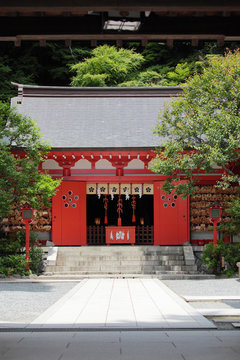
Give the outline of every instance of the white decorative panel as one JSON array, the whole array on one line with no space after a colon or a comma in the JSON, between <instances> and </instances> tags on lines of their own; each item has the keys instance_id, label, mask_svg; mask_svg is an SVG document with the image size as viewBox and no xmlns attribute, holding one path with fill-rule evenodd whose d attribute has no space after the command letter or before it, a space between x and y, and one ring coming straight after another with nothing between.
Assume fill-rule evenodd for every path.
<instances>
[{"instance_id":1,"label":"white decorative panel","mask_svg":"<svg viewBox=\"0 0 240 360\"><path fill-rule=\"evenodd\" d=\"M134 159L129 162L127 167L124 168L126 169L142 169L140 170L144 169L144 162L139 159Z\"/></svg>"},{"instance_id":2,"label":"white decorative panel","mask_svg":"<svg viewBox=\"0 0 240 360\"><path fill-rule=\"evenodd\" d=\"M111 162L105 159L100 159L102 160L97 161L95 165L95 168L98 169L114 169L116 168L112 166Z\"/></svg>"},{"instance_id":3,"label":"white decorative panel","mask_svg":"<svg viewBox=\"0 0 240 360\"><path fill-rule=\"evenodd\" d=\"M80 159L80 160L76 162L74 167L71 169L81 169L85 170L86 168L86 170L91 169L91 162L86 159Z\"/></svg>"},{"instance_id":4,"label":"white decorative panel","mask_svg":"<svg viewBox=\"0 0 240 360\"><path fill-rule=\"evenodd\" d=\"M42 165L42 169L47 170L52 170L61 169L63 168L59 166L58 162L52 159L47 159L49 160L44 161Z\"/></svg>"}]
</instances>

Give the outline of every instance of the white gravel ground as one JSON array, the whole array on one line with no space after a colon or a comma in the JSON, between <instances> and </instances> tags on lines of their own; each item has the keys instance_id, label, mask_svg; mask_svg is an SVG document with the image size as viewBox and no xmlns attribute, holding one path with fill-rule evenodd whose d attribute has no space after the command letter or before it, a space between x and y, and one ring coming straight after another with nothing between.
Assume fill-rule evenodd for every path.
<instances>
[{"instance_id":1,"label":"white gravel ground","mask_svg":"<svg viewBox=\"0 0 240 360\"><path fill-rule=\"evenodd\" d=\"M229 279L217 279L195 280L167 280L163 281L168 287L176 293L181 296L223 296L240 296L240 279L236 278Z\"/></svg>"},{"instance_id":2,"label":"white gravel ground","mask_svg":"<svg viewBox=\"0 0 240 360\"><path fill-rule=\"evenodd\" d=\"M77 284L73 282L57 283L36 283L26 282L10 283L0 282L0 321L30 322L33 320L71 289L71 288Z\"/></svg>"}]
</instances>

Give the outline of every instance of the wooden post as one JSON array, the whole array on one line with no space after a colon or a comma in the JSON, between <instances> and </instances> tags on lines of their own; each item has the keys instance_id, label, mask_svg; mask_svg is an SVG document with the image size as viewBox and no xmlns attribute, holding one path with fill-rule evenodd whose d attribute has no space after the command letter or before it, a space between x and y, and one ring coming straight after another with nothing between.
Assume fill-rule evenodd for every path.
<instances>
[{"instance_id":1,"label":"wooden post","mask_svg":"<svg viewBox=\"0 0 240 360\"><path fill-rule=\"evenodd\" d=\"M237 262L236 264L238 268L239 274L239 279L240 277L240 262Z\"/></svg>"},{"instance_id":2,"label":"wooden post","mask_svg":"<svg viewBox=\"0 0 240 360\"><path fill-rule=\"evenodd\" d=\"M29 243L30 231L30 227L29 222L26 222L26 229L25 240L25 244L26 250L25 250L26 266L26 270L29 270Z\"/></svg>"},{"instance_id":3,"label":"wooden post","mask_svg":"<svg viewBox=\"0 0 240 360\"><path fill-rule=\"evenodd\" d=\"M214 225L213 234L213 240L214 248L216 246L218 242L217 237L217 223L215 222L212 224Z\"/></svg>"},{"instance_id":4,"label":"wooden post","mask_svg":"<svg viewBox=\"0 0 240 360\"><path fill-rule=\"evenodd\" d=\"M68 39L66 39L65 42L65 46L67 47L71 47L72 43L72 40Z\"/></svg>"},{"instance_id":5,"label":"wooden post","mask_svg":"<svg viewBox=\"0 0 240 360\"><path fill-rule=\"evenodd\" d=\"M166 42L168 47L172 48L173 46L173 39L167 39L167 41Z\"/></svg>"},{"instance_id":6,"label":"wooden post","mask_svg":"<svg viewBox=\"0 0 240 360\"><path fill-rule=\"evenodd\" d=\"M40 39L39 43L40 45L40 47L46 47L46 40L44 39Z\"/></svg>"},{"instance_id":7,"label":"wooden post","mask_svg":"<svg viewBox=\"0 0 240 360\"><path fill-rule=\"evenodd\" d=\"M221 268L224 269L225 267L225 259L223 255L221 258Z\"/></svg>"}]
</instances>

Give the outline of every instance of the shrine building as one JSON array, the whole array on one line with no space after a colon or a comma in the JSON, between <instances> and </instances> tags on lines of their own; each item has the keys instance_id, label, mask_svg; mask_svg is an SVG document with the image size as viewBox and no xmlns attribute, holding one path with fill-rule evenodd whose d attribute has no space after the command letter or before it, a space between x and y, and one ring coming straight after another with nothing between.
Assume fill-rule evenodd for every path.
<instances>
[{"instance_id":1,"label":"shrine building","mask_svg":"<svg viewBox=\"0 0 240 360\"><path fill-rule=\"evenodd\" d=\"M49 219L32 225L32 229L40 233L40 239L50 240L57 246L74 246L116 244L155 245L164 245L201 244L212 239L212 231L209 231L209 217L206 207L206 202L217 200L221 203L231 196L229 192L214 189L214 185L221 174L221 168L211 175L198 174L199 181L196 198L190 199L183 199L174 193L169 195L163 192L162 187L165 177L150 171L147 166L156 156L155 149L163 144L158 136L153 134L153 129L158 119L160 109L169 101L182 92L180 87L125 88L94 88L48 87L14 84L18 89L18 96L12 99L12 106L16 106L17 112L32 117L41 129L42 139L47 141L53 146L38 171L46 171L55 178L62 178L61 184L52 202Z\"/></svg>"}]
</instances>

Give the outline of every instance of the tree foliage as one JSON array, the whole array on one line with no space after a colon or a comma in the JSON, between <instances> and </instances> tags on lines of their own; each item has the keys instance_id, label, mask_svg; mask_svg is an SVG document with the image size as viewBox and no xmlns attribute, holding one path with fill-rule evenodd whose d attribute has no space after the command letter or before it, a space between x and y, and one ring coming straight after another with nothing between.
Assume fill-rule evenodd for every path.
<instances>
[{"instance_id":1,"label":"tree foliage","mask_svg":"<svg viewBox=\"0 0 240 360\"><path fill-rule=\"evenodd\" d=\"M92 51L92 56L79 63L73 65L71 68L77 74L73 77L71 85L76 86L115 86L129 78L130 74L136 71L143 64L144 60L143 56L130 49L126 49L122 48L118 49L113 46L104 45L96 48Z\"/></svg>"},{"instance_id":2,"label":"tree foliage","mask_svg":"<svg viewBox=\"0 0 240 360\"><path fill-rule=\"evenodd\" d=\"M39 130L32 119L19 114L15 110L8 107L8 105L0 102L0 192L0 218L10 213L12 204L15 200L20 203L28 201L34 208L39 209L42 204L48 205L50 199L54 194L59 182L54 180L47 174L39 173L38 168L40 162L44 160L44 154L50 150L49 145L40 140L40 135ZM13 149L17 149L24 150L24 156L14 156Z\"/></svg>"},{"instance_id":3,"label":"tree foliage","mask_svg":"<svg viewBox=\"0 0 240 360\"><path fill-rule=\"evenodd\" d=\"M21 47L16 47L10 43L0 43L0 100L5 101L9 101L11 97L16 96L16 88L11 86L11 81L19 83L28 84L59 86L69 86L73 74L70 70L74 64L83 63L95 57L94 53L96 50L89 47L83 47L82 43L74 42L74 46L68 48L62 43L47 42L46 47L39 47L39 43L31 43L23 42ZM207 43L203 44L198 48L192 48L191 43L183 42L175 43L173 48L167 47L165 43L157 42L149 42L145 48L142 47L140 42L128 42L125 50L129 50L135 54L142 56L144 60L140 66L133 71L129 71L124 79L120 82L119 86L171 86L183 84L188 77L193 74L195 69L199 67L199 58L201 63L205 58L207 54L223 53L223 48L219 48L213 43ZM83 86L105 86L106 81L101 72L96 71L95 73L89 72L84 78ZM108 82L107 86L116 86L115 77L113 82ZM237 44L232 44L232 48L236 48Z\"/></svg>"},{"instance_id":4,"label":"tree foliage","mask_svg":"<svg viewBox=\"0 0 240 360\"><path fill-rule=\"evenodd\" d=\"M177 192L187 195L193 193L194 177L195 169L202 170L206 173L215 172L215 165L226 170L221 178L220 185L226 187L233 182L239 181L240 177L234 165L239 160L240 136L240 51L227 52L224 56L212 56L204 65L203 72L194 76L188 80L183 88L183 94L175 98L165 106L159 117L160 119L155 128L155 133L161 137L167 139L164 143L164 150L160 151L155 162L151 165L151 169L155 172L169 176L164 189L169 192L175 187ZM175 185L180 173L185 175L186 183L179 185Z\"/></svg>"},{"instance_id":5,"label":"tree foliage","mask_svg":"<svg viewBox=\"0 0 240 360\"><path fill-rule=\"evenodd\" d=\"M0 43L0 101L9 101L11 97L16 96L16 88L11 86L11 82L16 82L21 84L40 85L65 86L69 85L71 74L69 69L70 65L78 62L90 56L91 49L81 47L72 49L58 43L47 42L46 47L39 47L38 43L30 44L23 43L21 47L15 47L14 45L7 43Z\"/></svg>"},{"instance_id":6,"label":"tree foliage","mask_svg":"<svg viewBox=\"0 0 240 360\"><path fill-rule=\"evenodd\" d=\"M117 49L116 47L106 45L95 48L92 52L92 57L84 59L80 62L71 66L72 71L76 71L77 75L73 76L71 86L97 86L101 87L106 86L136 87L143 86L173 86L181 84L193 73L195 65L195 59L189 62L183 61L175 66L171 66L163 64L155 64L157 59L160 61L163 52L169 54L170 50L165 49L149 44L150 55L146 48L142 54L138 53L133 49ZM153 53L158 50L158 56ZM143 55L146 54L146 61ZM174 65L173 60L170 65ZM152 66L146 66L148 64Z\"/></svg>"}]
</instances>

